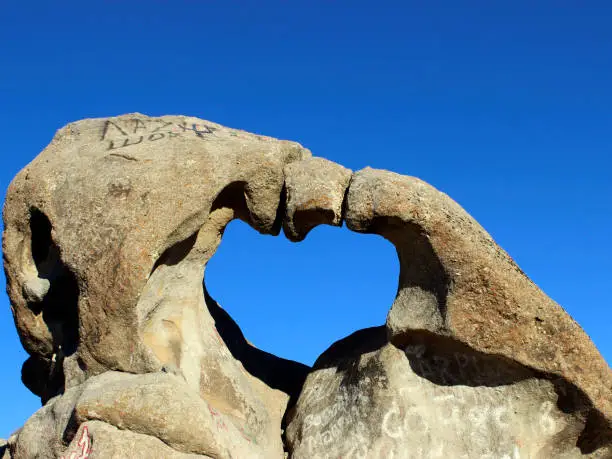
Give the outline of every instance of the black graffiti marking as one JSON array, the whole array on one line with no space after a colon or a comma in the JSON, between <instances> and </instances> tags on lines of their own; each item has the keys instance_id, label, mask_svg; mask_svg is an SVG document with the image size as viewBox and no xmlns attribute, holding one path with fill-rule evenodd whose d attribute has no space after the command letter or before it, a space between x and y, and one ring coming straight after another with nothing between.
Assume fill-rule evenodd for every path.
<instances>
[{"instance_id":1,"label":"black graffiti marking","mask_svg":"<svg viewBox=\"0 0 612 459\"><path fill-rule=\"evenodd\" d=\"M204 130L199 130L198 128L199 124L193 123L191 128L187 127L187 123L183 121L183 124L177 126L182 129L184 133L185 132L189 130L194 132L198 137L203 138L204 138L204 134L212 134L218 129L210 126L204 125L203 126Z\"/></svg>"},{"instance_id":2,"label":"black graffiti marking","mask_svg":"<svg viewBox=\"0 0 612 459\"><path fill-rule=\"evenodd\" d=\"M137 141L133 138L121 139L117 145L114 140L111 140L107 151L110 150L122 148L128 146L140 144L146 138L147 141L156 141L164 138L165 137L170 138L181 137L181 135L177 133L171 132L163 133L153 133L148 136L139 136Z\"/></svg>"},{"instance_id":3,"label":"black graffiti marking","mask_svg":"<svg viewBox=\"0 0 612 459\"><path fill-rule=\"evenodd\" d=\"M134 161L138 161L138 159L132 156L124 154L118 153L110 153L109 156L114 156L122 158L127 160Z\"/></svg>"},{"instance_id":4,"label":"black graffiti marking","mask_svg":"<svg viewBox=\"0 0 612 459\"><path fill-rule=\"evenodd\" d=\"M143 121L139 119L134 119L131 121L135 122L133 133L138 133L136 132L140 129L147 130L147 128Z\"/></svg>"},{"instance_id":5,"label":"black graffiti marking","mask_svg":"<svg viewBox=\"0 0 612 459\"><path fill-rule=\"evenodd\" d=\"M107 133L108 135L108 130L111 125L115 127L118 130L124 135L127 136L128 134L127 132L123 130L120 126L113 122L109 120L107 120L104 126L101 141L105 140Z\"/></svg>"},{"instance_id":6,"label":"black graffiti marking","mask_svg":"<svg viewBox=\"0 0 612 459\"><path fill-rule=\"evenodd\" d=\"M125 147L127 146L140 144L143 140L145 136L140 136L138 141L130 143L130 140L134 140L129 138L128 139L124 139L123 144L124 145L116 146L113 139L112 141L111 139L108 150L116 149Z\"/></svg>"},{"instance_id":7,"label":"black graffiti marking","mask_svg":"<svg viewBox=\"0 0 612 459\"><path fill-rule=\"evenodd\" d=\"M162 123L151 131L152 125L147 125L142 119L134 118L130 120L133 124L131 128L123 128L115 122L110 120L106 120L102 134L101 141L106 140L111 134L111 127L123 136L128 137L117 140L110 140L109 150L137 144L141 143L145 138L145 133L136 141L129 137L128 129L135 135L142 130L151 132L147 140L152 141L160 140L166 136L169 138L179 137L180 133L174 132L174 128L170 131L164 133L159 131L174 125L175 123L161 119L147 120L151 123ZM183 133L191 131L200 138L204 139L206 135L211 135L219 129L208 125L201 125L198 123L191 123L190 127L186 121L181 124L176 124L177 127L181 129Z\"/></svg>"},{"instance_id":8,"label":"black graffiti marking","mask_svg":"<svg viewBox=\"0 0 612 459\"><path fill-rule=\"evenodd\" d=\"M159 140L165 137L164 133L156 133L149 135L148 140L150 141L154 141Z\"/></svg>"},{"instance_id":9,"label":"black graffiti marking","mask_svg":"<svg viewBox=\"0 0 612 459\"><path fill-rule=\"evenodd\" d=\"M172 122L165 121L161 119L158 119L154 120L150 120L150 122L154 123L158 122L159 123L163 123L163 124L152 131L154 133L158 131L171 125L172 125Z\"/></svg>"}]
</instances>

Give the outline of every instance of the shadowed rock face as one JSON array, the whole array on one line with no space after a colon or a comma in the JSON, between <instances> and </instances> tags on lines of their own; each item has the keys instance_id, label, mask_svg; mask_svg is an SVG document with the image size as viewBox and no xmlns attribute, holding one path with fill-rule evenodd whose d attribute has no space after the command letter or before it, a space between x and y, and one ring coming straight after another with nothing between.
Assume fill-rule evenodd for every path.
<instances>
[{"instance_id":1,"label":"shadowed rock face","mask_svg":"<svg viewBox=\"0 0 612 459\"><path fill-rule=\"evenodd\" d=\"M312 154L298 144L247 133L195 118L172 116L154 118L133 114L114 118L82 120L60 129L49 146L16 176L9 188L4 209L3 249L7 286L20 339L30 358L23 365L22 380L45 404L7 444L5 457L266 457L444 457L609 457L612 434L612 372L582 329L561 308L536 287L476 221L446 195L415 178L367 168L357 173ZM237 217L267 235L283 231L292 241L301 241L316 224L341 225L343 221L353 231L379 234L396 246L400 264L398 293L384 326L363 330L332 345L311 369L252 347L228 314L209 296L204 286L205 268L221 240L225 226Z\"/></svg>"}]
</instances>

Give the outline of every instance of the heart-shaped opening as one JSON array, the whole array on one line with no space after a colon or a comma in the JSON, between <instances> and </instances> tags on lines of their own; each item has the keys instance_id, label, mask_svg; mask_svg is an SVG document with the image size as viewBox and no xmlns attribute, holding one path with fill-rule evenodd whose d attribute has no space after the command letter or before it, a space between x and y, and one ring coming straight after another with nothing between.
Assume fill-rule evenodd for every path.
<instances>
[{"instance_id":1,"label":"heart-shaped opening","mask_svg":"<svg viewBox=\"0 0 612 459\"><path fill-rule=\"evenodd\" d=\"M303 242L293 243L283 237L262 236L242 221L235 220L226 227L222 242L206 266L206 290L232 317L239 325L246 338L255 346L278 356L310 365L334 342L360 329L383 324L397 292L399 269L398 258L394 246L378 235L360 234L345 229L321 225L312 230Z\"/></svg>"}]
</instances>

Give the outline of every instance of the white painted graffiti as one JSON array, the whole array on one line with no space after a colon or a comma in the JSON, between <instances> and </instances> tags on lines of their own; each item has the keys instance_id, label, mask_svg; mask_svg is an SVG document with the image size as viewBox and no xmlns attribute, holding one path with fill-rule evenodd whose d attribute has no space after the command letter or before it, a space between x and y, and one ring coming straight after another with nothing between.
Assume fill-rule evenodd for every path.
<instances>
[{"instance_id":1,"label":"white painted graffiti","mask_svg":"<svg viewBox=\"0 0 612 459\"><path fill-rule=\"evenodd\" d=\"M88 459L92 449L87 425L82 428L81 436L77 443L77 448L67 454L61 456L60 459ZM76 449L80 448L80 451Z\"/></svg>"},{"instance_id":2,"label":"white painted graffiti","mask_svg":"<svg viewBox=\"0 0 612 459\"><path fill-rule=\"evenodd\" d=\"M383 375L385 391L376 379L363 376L348 384L331 368L310 375L309 390L302 394L299 402L305 415L301 420L300 446L307 457L341 458L430 459L443 458L518 459L532 456L534 452L529 447L529 437L535 438L540 446L552 441L555 435L564 428L566 421L555 405L556 395L551 382L527 375L514 378L512 371L516 370L490 358L456 352L443 355L432 355L423 345L408 346L404 351L409 360L399 359L393 361L393 380L389 381Z\"/></svg>"}]
</instances>

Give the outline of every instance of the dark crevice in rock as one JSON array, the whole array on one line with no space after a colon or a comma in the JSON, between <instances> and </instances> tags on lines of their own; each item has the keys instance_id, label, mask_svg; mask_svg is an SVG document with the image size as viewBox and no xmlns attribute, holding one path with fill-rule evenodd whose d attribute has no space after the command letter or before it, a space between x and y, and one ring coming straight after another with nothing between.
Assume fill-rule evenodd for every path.
<instances>
[{"instance_id":1,"label":"dark crevice in rock","mask_svg":"<svg viewBox=\"0 0 612 459\"><path fill-rule=\"evenodd\" d=\"M612 445L612 429L602 414L595 410L591 410L587 418L586 424L578 439L577 444L583 454L589 454L594 452L601 447Z\"/></svg>"},{"instance_id":2,"label":"dark crevice in rock","mask_svg":"<svg viewBox=\"0 0 612 459\"><path fill-rule=\"evenodd\" d=\"M40 356L35 355L29 357L23 364L21 370L21 378L23 382L28 388L32 392L40 397L44 393L48 384L48 379L50 372L51 363L49 359L46 359Z\"/></svg>"},{"instance_id":3,"label":"dark crevice in rock","mask_svg":"<svg viewBox=\"0 0 612 459\"><path fill-rule=\"evenodd\" d=\"M76 410L72 410L64 428L62 435L62 441L64 448L68 447L73 440L77 433L79 428L80 423L77 415Z\"/></svg>"},{"instance_id":4,"label":"dark crevice in rock","mask_svg":"<svg viewBox=\"0 0 612 459\"><path fill-rule=\"evenodd\" d=\"M60 250L52 238L52 225L47 216L37 209L30 210L31 249L32 257L38 273L38 278L48 281L50 287L40 298L28 301L28 305L34 313L41 314L52 335L54 353L50 360L42 358L31 358L26 361L22 369L22 380L27 387L42 398L43 402L63 391L64 379L62 366L63 358L76 352L79 342L79 329L78 306L79 289L76 277L61 260ZM40 379L45 373L44 384Z\"/></svg>"},{"instance_id":5,"label":"dark crevice in rock","mask_svg":"<svg viewBox=\"0 0 612 459\"><path fill-rule=\"evenodd\" d=\"M348 208L348 203L349 191L355 175L356 174L352 173L348 183L344 191L343 202L342 200L341 209L341 225L344 224Z\"/></svg>"},{"instance_id":6,"label":"dark crevice in rock","mask_svg":"<svg viewBox=\"0 0 612 459\"><path fill-rule=\"evenodd\" d=\"M280 231L284 228L284 224L287 210L287 188L284 182L280 194L280 200L277 209L274 223L270 234L275 236L280 234Z\"/></svg>"},{"instance_id":7,"label":"dark crevice in rock","mask_svg":"<svg viewBox=\"0 0 612 459\"><path fill-rule=\"evenodd\" d=\"M32 257L36 266L40 271L43 267L48 257L51 247L53 243L51 235L52 227L50 221L42 212L37 209L33 208L30 213L31 248Z\"/></svg>"}]
</instances>

